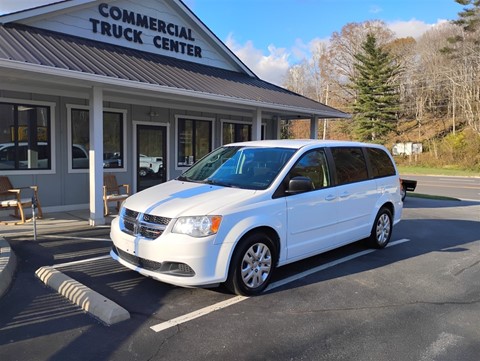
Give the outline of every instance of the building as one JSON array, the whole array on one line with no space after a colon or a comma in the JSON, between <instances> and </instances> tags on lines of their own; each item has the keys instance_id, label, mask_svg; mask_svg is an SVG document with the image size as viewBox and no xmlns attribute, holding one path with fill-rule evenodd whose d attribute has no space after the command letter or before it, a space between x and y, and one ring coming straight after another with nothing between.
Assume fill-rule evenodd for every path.
<instances>
[{"instance_id":1,"label":"building","mask_svg":"<svg viewBox=\"0 0 480 361\"><path fill-rule=\"evenodd\" d=\"M135 0L111 1L71 0L0 16L0 172L8 176L16 186L38 185L43 211L63 211L89 208L91 225L104 224L102 196L103 172L114 172L119 182L131 184L134 192L157 183L174 178L199 158L216 147L229 142L251 139L274 139L279 137L281 120L311 118L311 135L316 138L318 118L344 118L347 114L261 80L227 48L181 0Z\"/></svg>"}]
</instances>

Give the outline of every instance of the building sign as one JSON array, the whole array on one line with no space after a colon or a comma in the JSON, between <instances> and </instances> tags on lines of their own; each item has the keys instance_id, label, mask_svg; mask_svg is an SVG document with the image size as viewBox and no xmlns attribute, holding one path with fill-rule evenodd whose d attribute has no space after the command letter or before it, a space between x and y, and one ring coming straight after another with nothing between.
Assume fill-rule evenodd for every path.
<instances>
[{"instance_id":1,"label":"building sign","mask_svg":"<svg viewBox=\"0 0 480 361\"><path fill-rule=\"evenodd\" d=\"M93 33L125 40L142 46L147 41L151 41L156 48L181 54L197 58L202 58L202 48L196 45L192 29L170 22L115 6L111 6L106 3L101 3L98 7L99 18L89 18ZM152 37L143 35L145 30L158 34Z\"/></svg>"}]
</instances>

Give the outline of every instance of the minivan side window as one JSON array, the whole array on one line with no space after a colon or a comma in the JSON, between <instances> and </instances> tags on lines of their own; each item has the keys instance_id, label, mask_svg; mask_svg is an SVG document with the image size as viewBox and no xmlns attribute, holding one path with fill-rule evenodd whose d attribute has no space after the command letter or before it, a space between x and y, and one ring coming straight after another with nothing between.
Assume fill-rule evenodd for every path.
<instances>
[{"instance_id":1,"label":"minivan side window","mask_svg":"<svg viewBox=\"0 0 480 361\"><path fill-rule=\"evenodd\" d=\"M365 158L361 147L333 147L331 150L334 161L338 185L361 181L368 179L368 173Z\"/></svg>"},{"instance_id":2,"label":"minivan side window","mask_svg":"<svg viewBox=\"0 0 480 361\"><path fill-rule=\"evenodd\" d=\"M367 152L369 160L371 165L373 178L377 178L391 176L396 174L395 168L390 158L384 150L376 148L367 148Z\"/></svg>"},{"instance_id":3,"label":"minivan side window","mask_svg":"<svg viewBox=\"0 0 480 361\"><path fill-rule=\"evenodd\" d=\"M314 185L314 189L318 189L330 186L330 177L325 153L323 149L316 149L306 153L301 157L293 168L290 172L290 179L297 176L302 176L307 177L311 179Z\"/></svg>"}]
</instances>

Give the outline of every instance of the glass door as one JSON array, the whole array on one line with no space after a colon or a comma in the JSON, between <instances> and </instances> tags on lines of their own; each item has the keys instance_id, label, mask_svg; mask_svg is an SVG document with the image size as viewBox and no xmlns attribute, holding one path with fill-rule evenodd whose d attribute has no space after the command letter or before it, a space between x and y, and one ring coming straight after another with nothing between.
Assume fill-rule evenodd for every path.
<instances>
[{"instance_id":1,"label":"glass door","mask_svg":"<svg viewBox=\"0 0 480 361\"><path fill-rule=\"evenodd\" d=\"M166 159L167 161L166 152L167 129L165 126L149 125L142 125L138 124L136 129L137 159L137 192L161 183L166 182Z\"/></svg>"}]
</instances>

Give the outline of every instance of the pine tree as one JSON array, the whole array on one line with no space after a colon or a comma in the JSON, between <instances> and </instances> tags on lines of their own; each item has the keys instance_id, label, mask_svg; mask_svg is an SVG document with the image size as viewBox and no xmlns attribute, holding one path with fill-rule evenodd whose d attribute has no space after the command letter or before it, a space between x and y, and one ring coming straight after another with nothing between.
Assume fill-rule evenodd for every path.
<instances>
[{"instance_id":1,"label":"pine tree","mask_svg":"<svg viewBox=\"0 0 480 361\"><path fill-rule=\"evenodd\" d=\"M464 10L458 13L460 18L452 22L455 24L461 26L466 33L475 33L480 27L480 0L454 0L459 4L464 6ZM479 45L479 38L475 39L476 45Z\"/></svg>"},{"instance_id":2,"label":"pine tree","mask_svg":"<svg viewBox=\"0 0 480 361\"><path fill-rule=\"evenodd\" d=\"M356 92L357 97L353 112L355 124L354 128L356 137L362 141L382 142L387 133L394 128L392 123L397 120L398 107L400 102L396 86L394 82L395 75L398 74L399 68L395 65L391 56L377 45L376 39L373 34L368 34L366 40L362 45L362 52L355 55L356 64L355 62L356 76L350 79Z\"/></svg>"}]
</instances>

